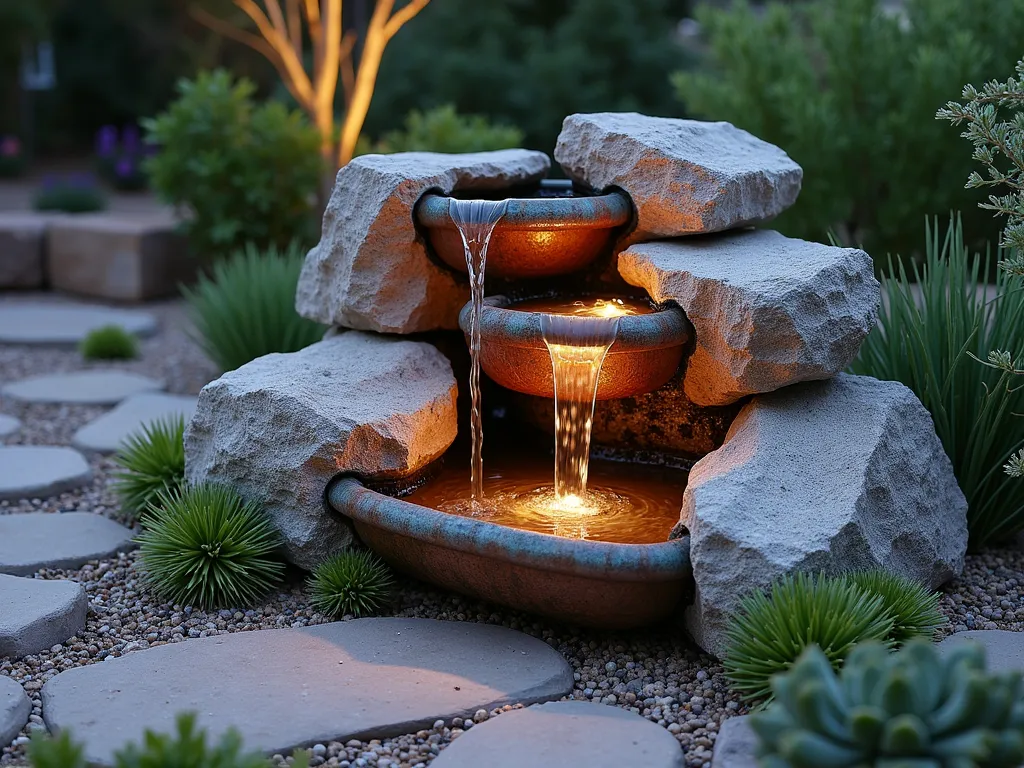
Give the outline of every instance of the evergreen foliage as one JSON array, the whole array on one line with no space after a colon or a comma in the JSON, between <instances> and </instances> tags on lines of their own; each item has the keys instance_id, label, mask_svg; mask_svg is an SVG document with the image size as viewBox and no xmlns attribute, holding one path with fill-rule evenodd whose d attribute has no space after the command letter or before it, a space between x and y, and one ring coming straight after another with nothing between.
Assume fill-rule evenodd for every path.
<instances>
[{"instance_id":1,"label":"evergreen foliage","mask_svg":"<svg viewBox=\"0 0 1024 768\"><path fill-rule=\"evenodd\" d=\"M119 468L115 475L115 490L121 501L122 512L132 520L137 520L148 507L155 502L161 493L175 495L184 482L185 460L183 440L185 421L182 415L157 420L144 425L140 431L130 435L114 459Z\"/></svg>"}]
</instances>

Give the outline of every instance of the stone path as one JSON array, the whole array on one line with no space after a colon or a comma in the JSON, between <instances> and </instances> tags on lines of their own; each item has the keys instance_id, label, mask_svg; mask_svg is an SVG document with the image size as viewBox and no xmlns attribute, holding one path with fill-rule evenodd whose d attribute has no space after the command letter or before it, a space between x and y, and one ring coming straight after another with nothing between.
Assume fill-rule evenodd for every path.
<instances>
[{"instance_id":1,"label":"stone path","mask_svg":"<svg viewBox=\"0 0 1024 768\"><path fill-rule=\"evenodd\" d=\"M117 450L128 436L141 430L142 426L157 420L183 414L187 424L195 411L197 398L193 396L172 395L160 393L144 393L127 398L111 411L100 416L77 431L72 440L73 445L86 451L111 452Z\"/></svg>"},{"instance_id":2,"label":"stone path","mask_svg":"<svg viewBox=\"0 0 1024 768\"><path fill-rule=\"evenodd\" d=\"M58 403L104 405L114 405L131 396L145 392L155 392L164 389L164 382L137 374L118 370L106 370L97 369L37 376L4 385L0 390L0 394L21 401L35 403Z\"/></svg>"},{"instance_id":3,"label":"stone path","mask_svg":"<svg viewBox=\"0 0 1024 768\"><path fill-rule=\"evenodd\" d=\"M28 721L32 707L31 702L21 685L12 679L0 674L0 747L11 743Z\"/></svg>"},{"instance_id":4,"label":"stone path","mask_svg":"<svg viewBox=\"0 0 1024 768\"><path fill-rule=\"evenodd\" d=\"M530 703L560 698L573 688L573 674L566 660L543 641L500 626L409 618L372 618L300 628L233 633L144 649L103 662L66 671L50 679L42 689L43 718L50 729L69 729L85 742L88 761L109 764L112 753L128 741L140 741L146 728L170 732L177 712L194 710L214 741L231 726L241 733L247 748L281 754L298 745L411 732L437 721L517 702Z\"/></svg>"},{"instance_id":5,"label":"stone path","mask_svg":"<svg viewBox=\"0 0 1024 768\"><path fill-rule=\"evenodd\" d=\"M677 740L663 728L640 716L619 708L581 701L565 701L545 704L505 713L475 726L449 745L431 764L432 768L524 768L563 768L567 766L586 766L590 768L620 768L624 766L642 766L646 768L681 768L685 765L683 753Z\"/></svg>"},{"instance_id":6,"label":"stone path","mask_svg":"<svg viewBox=\"0 0 1024 768\"><path fill-rule=\"evenodd\" d=\"M756 756L757 737L750 725L747 715L727 719L720 725L715 745L711 768L759 768Z\"/></svg>"},{"instance_id":7,"label":"stone path","mask_svg":"<svg viewBox=\"0 0 1024 768\"><path fill-rule=\"evenodd\" d=\"M76 569L91 560L105 558L135 546L132 540L132 531L103 516L87 512L69 512L65 513L36 513L0 515L0 574L29 575L43 568Z\"/></svg>"},{"instance_id":8,"label":"stone path","mask_svg":"<svg viewBox=\"0 0 1024 768\"><path fill-rule=\"evenodd\" d=\"M91 481L92 472L84 457L75 449L59 446L0 446L0 500L14 500L49 496L79 487Z\"/></svg>"},{"instance_id":9,"label":"stone path","mask_svg":"<svg viewBox=\"0 0 1024 768\"><path fill-rule=\"evenodd\" d=\"M1000 673L1014 671L1024 672L1024 633L1004 630L975 630L955 633L942 640L939 644L940 651L949 649L962 642L976 642L982 645L986 653L986 663L988 671Z\"/></svg>"},{"instance_id":10,"label":"stone path","mask_svg":"<svg viewBox=\"0 0 1024 768\"><path fill-rule=\"evenodd\" d=\"M37 302L13 302L0 305L0 343L6 344L73 345L78 343L91 331L103 326L118 325L130 332L140 336L150 335L157 329L157 321L153 315L139 310L122 309L80 304Z\"/></svg>"},{"instance_id":11,"label":"stone path","mask_svg":"<svg viewBox=\"0 0 1024 768\"><path fill-rule=\"evenodd\" d=\"M84 628L88 609L88 600L84 587L71 581L36 579L0 574L0 647L0 657L7 656L18 657L37 652L63 642Z\"/></svg>"},{"instance_id":12,"label":"stone path","mask_svg":"<svg viewBox=\"0 0 1024 768\"><path fill-rule=\"evenodd\" d=\"M0 437L7 436L17 431L21 426L20 420L14 417L3 414L0 414Z\"/></svg>"}]
</instances>

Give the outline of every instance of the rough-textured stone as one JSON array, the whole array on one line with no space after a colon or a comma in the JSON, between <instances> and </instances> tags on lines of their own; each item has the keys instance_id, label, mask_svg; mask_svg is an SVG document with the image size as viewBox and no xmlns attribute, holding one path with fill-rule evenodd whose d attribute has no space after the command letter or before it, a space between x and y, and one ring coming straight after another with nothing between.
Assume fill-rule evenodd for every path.
<instances>
[{"instance_id":1,"label":"rough-textured stone","mask_svg":"<svg viewBox=\"0 0 1024 768\"><path fill-rule=\"evenodd\" d=\"M656 300L678 302L696 330L696 347L687 364L684 389L691 400L700 405L725 405L751 394L766 393L797 382L829 378L848 366L876 321L880 290L870 258L861 250L835 247L788 238L770 230L753 230L714 237L636 244L619 255L618 271L629 283L643 287Z\"/></svg>"},{"instance_id":2,"label":"rough-textured stone","mask_svg":"<svg viewBox=\"0 0 1024 768\"><path fill-rule=\"evenodd\" d=\"M954 633L941 641L938 645L940 652L948 651L958 645L967 642L979 643L985 649L987 670L994 673L1019 672L1024 673L1024 633L1004 630L973 630Z\"/></svg>"},{"instance_id":3,"label":"rough-textured stone","mask_svg":"<svg viewBox=\"0 0 1024 768\"><path fill-rule=\"evenodd\" d=\"M599 191L618 186L630 195L636 210L636 227L627 240L633 242L692 234L724 231L770 220L794 203L800 191L803 170L780 149L726 122L710 122L645 116L635 113L572 114L565 119L555 150L555 157L569 177Z\"/></svg>"},{"instance_id":4,"label":"rough-textured stone","mask_svg":"<svg viewBox=\"0 0 1024 768\"><path fill-rule=\"evenodd\" d=\"M185 432L186 470L188 480L224 482L236 488L246 497L259 500L283 533L287 557L303 568L310 568L351 542L351 532L339 516L327 510L323 497L330 478L346 471L366 476L399 477L414 473L442 454L456 436L456 383L447 359L430 344L350 332L323 340L297 353L267 355L251 362L207 385L201 392L195 416Z\"/></svg>"},{"instance_id":5,"label":"rough-textured stone","mask_svg":"<svg viewBox=\"0 0 1024 768\"><path fill-rule=\"evenodd\" d=\"M84 587L71 581L36 579L0 574L0 640L0 656L19 657L42 650L63 642L84 628L88 609L88 600Z\"/></svg>"},{"instance_id":6,"label":"rough-textured stone","mask_svg":"<svg viewBox=\"0 0 1024 768\"><path fill-rule=\"evenodd\" d=\"M183 416L187 423L195 411L197 398L193 396L175 395L160 393L144 393L130 397L111 410L85 425L74 433L72 444L81 450L103 452L117 451L129 436L142 430L144 426L155 421Z\"/></svg>"},{"instance_id":7,"label":"rough-textured stone","mask_svg":"<svg viewBox=\"0 0 1024 768\"><path fill-rule=\"evenodd\" d=\"M176 228L176 223L170 215L133 215L121 213L101 213L55 219L50 228L47 252L47 269L51 285L55 289L88 296L129 301L139 301L168 295L176 292L180 284L190 282L196 273L197 262L189 256L185 238Z\"/></svg>"},{"instance_id":8,"label":"rough-textured stone","mask_svg":"<svg viewBox=\"0 0 1024 768\"><path fill-rule=\"evenodd\" d=\"M149 335L156 331L157 323L153 315L138 310L120 309L79 304L17 301L8 303L0 302L0 343L8 344L59 345L77 345L91 330L110 325L117 325L132 333L141 336Z\"/></svg>"},{"instance_id":9,"label":"rough-textured stone","mask_svg":"<svg viewBox=\"0 0 1024 768\"><path fill-rule=\"evenodd\" d=\"M550 160L541 152L513 149L469 154L401 153L390 155L368 155L357 158L340 170L323 219L322 240L308 253L298 285L296 303L299 314L324 323L351 328L404 334L443 328L456 329L458 312L469 298L468 283L431 261L414 225L413 208L424 193L499 189L538 180L546 176Z\"/></svg>"},{"instance_id":10,"label":"rough-textured stone","mask_svg":"<svg viewBox=\"0 0 1024 768\"><path fill-rule=\"evenodd\" d=\"M758 762L756 757L757 737L750 725L747 716L740 716L727 719L719 726L718 735L715 744L711 768L758 768Z\"/></svg>"},{"instance_id":11,"label":"rough-textured stone","mask_svg":"<svg viewBox=\"0 0 1024 768\"><path fill-rule=\"evenodd\" d=\"M104 405L113 405L137 393L158 391L164 389L164 382L126 371L94 369L74 372L36 376L7 384L0 388L1 395L17 400L35 403L58 403Z\"/></svg>"},{"instance_id":12,"label":"rough-textured stone","mask_svg":"<svg viewBox=\"0 0 1024 768\"><path fill-rule=\"evenodd\" d=\"M44 284L44 246L48 224L46 217L27 212L2 212L0 216L0 288L38 288Z\"/></svg>"},{"instance_id":13,"label":"rough-textured stone","mask_svg":"<svg viewBox=\"0 0 1024 768\"><path fill-rule=\"evenodd\" d=\"M931 416L908 388L899 383L843 374L831 381L806 383L752 399L738 414L722 447L695 464L684 493L681 520L689 529L696 594L694 604L685 611L688 630L703 649L721 656L727 622L745 592L766 587L775 577L796 571L827 572L879 567L911 577L933 588L961 573L967 544L966 503L953 475L951 464L935 434Z\"/></svg>"},{"instance_id":14,"label":"rough-textured stone","mask_svg":"<svg viewBox=\"0 0 1024 768\"><path fill-rule=\"evenodd\" d=\"M67 671L50 679L42 688L43 714L49 728L69 729L84 742L88 761L104 763L127 741L140 741L144 730L171 731L176 713L194 710L214 741L231 726L239 731L247 748L286 754L295 746L414 732L436 721L516 702L530 703L558 698L573 688L572 671L566 661L543 641L503 627L467 622L448 622L411 618L376 618L333 623L306 628L233 633L140 650L115 659Z\"/></svg>"},{"instance_id":15,"label":"rough-textured stone","mask_svg":"<svg viewBox=\"0 0 1024 768\"><path fill-rule=\"evenodd\" d=\"M0 515L0 574L29 575L42 568L74 569L93 559L109 557L117 552L133 548L132 531L101 515L89 512L33 513Z\"/></svg>"},{"instance_id":16,"label":"rough-textured stone","mask_svg":"<svg viewBox=\"0 0 1024 768\"><path fill-rule=\"evenodd\" d=\"M17 446L0 446L0 500L44 497L79 487L91 481L93 472L84 458L76 449L60 446Z\"/></svg>"},{"instance_id":17,"label":"rough-textured stone","mask_svg":"<svg viewBox=\"0 0 1024 768\"><path fill-rule=\"evenodd\" d=\"M683 768L683 753L677 740L663 728L640 716L616 707L581 701L560 701L508 712L477 725L449 745L431 764L437 768L524 768L564 768L568 766L586 766L590 768L621 768L625 766L642 766L646 768Z\"/></svg>"},{"instance_id":18,"label":"rough-textured stone","mask_svg":"<svg viewBox=\"0 0 1024 768\"><path fill-rule=\"evenodd\" d=\"M3 437L12 434L21 428L21 421L15 417L4 414L0 414L0 437Z\"/></svg>"},{"instance_id":19,"label":"rough-textured stone","mask_svg":"<svg viewBox=\"0 0 1024 768\"><path fill-rule=\"evenodd\" d=\"M8 677L0 674L0 748L11 743L28 721L32 710L31 701L20 684Z\"/></svg>"}]
</instances>

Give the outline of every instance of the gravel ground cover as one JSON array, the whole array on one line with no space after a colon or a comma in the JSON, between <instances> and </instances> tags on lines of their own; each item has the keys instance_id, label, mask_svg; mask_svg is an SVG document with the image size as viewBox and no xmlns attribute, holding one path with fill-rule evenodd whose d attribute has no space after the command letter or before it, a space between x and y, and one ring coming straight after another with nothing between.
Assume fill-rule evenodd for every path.
<instances>
[{"instance_id":1,"label":"gravel ground cover","mask_svg":"<svg viewBox=\"0 0 1024 768\"><path fill-rule=\"evenodd\" d=\"M668 729L682 744L688 766L708 766L720 721L745 709L728 690L719 664L687 642L680 627L665 627L629 633L594 632L562 626L402 579L393 602L383 614L502 624L543 639L565 656L573 668L576 682L571 698L592 700L631 709ZM30 729L42 727L40 690L45 680L62 671L155 645L230 632L308 625L326 620L310 606L301 572L290 572L283 585L254 608L206 612L161 602L146 592L136 567L137 553L125 553L112 560L94 561L75 571L40 571L38 578L76 580L85 586L91 603L86 630L66 643L18 660L0 659L0 672L22 683L34 705L29 726L12 744L0 747L0 766L25 765L24 747ZM1004 548L969 556L963 577L945 588L940 606L950 619L950 629L1006 629L1020 631L1024 622L1024 550ZM217 373L187 336L185 315L179 302L146 305L161 319L161 331L142 342L140 360L102 364L165 379L171 393L194 394ZM336 766L425 766L453 739L475 724L501 713L480 711L470 720L437 721L431 729L384 740L337 742L314 745L312 764ZM7 444L68 444L74 431L107 409L89 406L25 405L8 400L0 402L0 411L23 419L23 429L1 441ZM94 482L85 488L51 498L0 503L0 514L35 511L90 511L123 521L110 488L111 459L93 456ZM0 345L0 380L13 381L28 375L89 368L74 350ZM285 756L274 756L283 765L290 760Z\"/></svg>"}]
</instances>

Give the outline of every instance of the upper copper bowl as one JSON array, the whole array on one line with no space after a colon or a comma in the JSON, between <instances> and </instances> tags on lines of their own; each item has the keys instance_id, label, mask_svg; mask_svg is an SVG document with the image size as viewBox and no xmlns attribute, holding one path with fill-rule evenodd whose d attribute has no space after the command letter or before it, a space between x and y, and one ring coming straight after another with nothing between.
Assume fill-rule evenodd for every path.
<instances>
[{"instance_id":1,"label":"upper copper bowl","mask_svg":"<svg viewBox=\"0 0 1024 768\"><path fill-rule=\"evenodd\" d=\"M496 226L489 244L486 269L488 276L517 279L545 277L567 274L585 267L608 246L617 229L632 220L632 208L629 199L621 193L612 192L604 195L563 197L545 196L509 199L507 211ZM467 271L461 237L449 213L450 196L426 194L416 206L415 215L418 224L423 228L436 255L448 266L463 273ZM571 190L571 186L554 181L544 181L541 191Z\"/></svg>"},{"instance_id":2,"label":"upper copper bowl","mask_svg":"<svg viewBox=\"0 0 1024 768\"><path fill-rule=\"evenodd\" d=\"M680 309L672 307L647 314L628 315L620 318L617 336L603 362L598 381L597 400L624 398L658 389L672 378L681 362L685 345L691 337L690 325ZM550 398L554 396L553 372L549 354L542 335L539 312L510 309L512 302L505 296L485 297L480 320L481 334L480 365L490 378L506 388L527 394ZM460 327L468 336L472 306L469 302L460 313Z\"/></svg>"}]
</instances>

